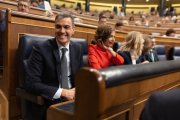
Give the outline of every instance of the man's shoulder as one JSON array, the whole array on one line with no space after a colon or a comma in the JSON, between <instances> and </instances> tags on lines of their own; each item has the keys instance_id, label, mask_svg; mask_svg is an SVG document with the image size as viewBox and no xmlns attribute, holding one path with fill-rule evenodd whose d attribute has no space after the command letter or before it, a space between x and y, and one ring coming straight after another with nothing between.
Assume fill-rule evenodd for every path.
<instances>
[{"instance_id":1,"label":"man's shoulder","mask_svg":"<svg viewBox=\"0 0 180 120\"><path fill-rule=\"evenodd\" d=\"M78 48L82 48L82 45L79 43L74 41L70 41L70 46L78 49Z\"/></svg>"}]
</instances>

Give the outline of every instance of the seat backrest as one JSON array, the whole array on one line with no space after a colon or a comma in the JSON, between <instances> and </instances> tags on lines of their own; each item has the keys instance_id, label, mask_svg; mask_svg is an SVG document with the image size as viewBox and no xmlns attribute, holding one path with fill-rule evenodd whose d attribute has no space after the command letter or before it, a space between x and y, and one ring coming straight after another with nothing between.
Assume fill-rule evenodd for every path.
<instances>
[{"instance_id":1,"label":"seat backrest","mask_svg":"<svg viewBox=\"0 0 180 120\"><path fill-rule=\"evenodd\" d=\"M27 34L23 34L19 36L21 37L19 39L18 54L18 62L19 68L18 72L19 86L23 88L24 87L25 71L24 65L25 65L24 63L27 58L28 60L28 58L31 53L32 49L35 44L37 44L37 42L43 42L47 40L48 39L53 38L49 36L42 36Z\"/></svg>"},{"instance_id":2,"label":"seat backrest","mask_svg":"<svg viewBox=\"0 0 180 120\"><path fill-rule=\"evenodd\" d=\"M180 114L179 116L180 106L180 90L178 87L177 89L173 89L168 91L162 91L156 92L151 95L146 103L141 115L140 120L149 120L149 119L153 120L157 120L158 118L162 120L180 120ZM156 106L155 110L154 107L154 106Z\"/></svg>"},{"instance_id":3,"label":"seat backrest","mask_svg":"<svg viewBox=\"0 0 180 120\"><path fill-rule=\"evenodd\" d=\"M123 44L120 42L115 42L113 45L113 49L116 53L117 51L121 46Z\"/></svg>"},{"instance_id":4,"label":"seat backrest","mask_svg":"<svg viewBox=\"0 0 180 120\"><path fill-rule=\"evenodd\" d=\"M180 47L174 47L173 52L173 60L180 60Z\"/></svg>"},{"instance_id":5,"label":"seat backrest","mask_svg":"<svg viewBox=\"0 0 180 120\"><path fill-rule=\"evenodd\" d=\"M83 66L87 66L88 64L88 43L86 39L80 38L71 38L71 41L76 42L80 44L82 48L83 60Z\"/></svg>"},{"instance_id":6,"label":"seat backrest","mask_svg":"<svg viewBox=\"0 0 180 120\"><path fill-rule=\"evenodd\" d=\"M163 61L167 60L166 50L164 49L167 48L163 45L155 45L155 48L154 49L156 50L158 57L159 61Z\"/></svg>"}]
</instances>

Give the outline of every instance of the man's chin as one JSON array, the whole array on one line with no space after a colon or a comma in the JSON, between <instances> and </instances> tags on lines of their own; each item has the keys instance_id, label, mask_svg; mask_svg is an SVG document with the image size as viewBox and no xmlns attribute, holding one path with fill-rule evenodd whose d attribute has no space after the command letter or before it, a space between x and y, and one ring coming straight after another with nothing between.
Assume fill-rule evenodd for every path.
<instances>
[{"instance_id":1,"label":"man's chin","mask_svg":"<svg viewBox=\"0 0 180 120\"><path fill-rule=\"evenodd\" d=\"M57 42L63 45L68 43L70 40L66 39L57 39Z\"/></svg>"}]
</instances>

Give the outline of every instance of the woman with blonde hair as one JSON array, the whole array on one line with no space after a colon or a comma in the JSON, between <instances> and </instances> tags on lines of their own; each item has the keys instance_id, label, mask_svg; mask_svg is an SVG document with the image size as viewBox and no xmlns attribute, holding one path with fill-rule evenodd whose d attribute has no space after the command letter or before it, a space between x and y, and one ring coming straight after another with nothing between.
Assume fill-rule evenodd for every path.
<instances>
[{"instance_id":1,"label":"woman with blonde hair","mask_svg":"<svg viewBox=\"0 0 180 120\"><path fill-rule=\"evenodd\" d=\"M141 56L144 44L144 41L143 36L140 32L134 31L131 32L130 31L125 39L125 41L121 47L118 51L118 54L122 56L123 56L124 60L124 64L139 64L140 62L139 57Z\"/></svg>"},{"instance_id":2,"label":"woman with blonde hair","mask_svg":"<svg viewBox=\"0 0 180 120\"><path fill-rule=\"evenodd\" d=\"M110 26L106 25L102 25L97 28L95 35L95 44L90 44L88 48L88 61L89 67L91 67L97 69L105 68L114 65L120 65L124 63L124 61L123 57L116 53L112 48L115 41L115 32Z\"/></svg>"}]
</instances>

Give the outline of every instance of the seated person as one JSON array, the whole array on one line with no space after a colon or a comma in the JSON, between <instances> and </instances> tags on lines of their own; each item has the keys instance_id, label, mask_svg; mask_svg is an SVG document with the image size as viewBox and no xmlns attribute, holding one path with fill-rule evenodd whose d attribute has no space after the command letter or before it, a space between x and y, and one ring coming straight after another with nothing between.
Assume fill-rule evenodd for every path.
<instances>
[{"instance_id":1,"label":"seated person","mask_svg":"<svg viewBox=\"0 0 180 120\"><path fill-rule=\"evenodd\" d=\"M18 6L17 7L19 12L23 12L28 13L29 11L30 5L29 0L19 0L18 2Z\"/></svg>"},{"instance_id":2,"label":"seated person","mask_svg":"<svg viewBox=\"0 0 180 120\"><path fill-rule=\"evenodd\" d=\"M31 6L36 7L38 7L39 3L38 0L31 0Z\"/></svg>"},{"instance_id":3,"label":"seated person","mask_svg":"<svg viewBox=\"0 0 180 120\"><path fill-rule=\"evenodd\" d=\"M130 31L125 39L126 40L120 48L121 49L117 50L119 55L121 55L124 59L124 64L138 64L142 62L139 59L139 58L142 53L143 48L144 44L144 41L143 36L140 32L134 31L131 32Z\"/></svg>"},{"instance_id":4,"label":"seated person","mask_svg":"<svg viewBox=\"0 0 180 120\"><path fill-rule=\"evenodd\" d=\"M158 53L154 50L153 49L155 45L155 39L149 36L144 36L144 49L143 47L142 55L140 57L141 61L145 61L154 62L159 61L157 54Z\"/></svg>"},{"instance_id":5,"label":"seated person","mask_svg":"<svg viewBox=\"0 0 180 120\"><path fill-rule=\"evenodd\" d=\"M102 12L101 14L100 12L98 24L99 26L102 25L106 25L107 23L107 18L105 14L105 13Z\"/></svg>"},{"instance_id":6,"label":"seated person","mask_svg":"<svg viewBox=\"0 0 180 120\"><path fill-rule=\"evenodd\" d=\"M30 4L28 0L19 0L18 3L17 8L18 12L23 12L28 13L29 12ZM6 15L5 11L1 10L3 11L0 11L0 32L4 32L6 27L6 21L5 16L6 18L5 13Z\"/></svg>"},{"instance_id":7,"label":"seated person","mask_svg":"<svg viewBox=\"0 0 180 120\"><path fill-rule=\"evenodd\" d=\"M163 36L166 37L175 37L176 31L173 29L169 29L165 32L167 33Z\"/></svg>"},{"instance_id":8,"label":"seated person","mask_svg":"<svg viewBox=\"0 0 180 120\"><path fill-rule=\"evenodd\" d=\"M123 23L120 21L118 21L115 25L115 30L122 30Z\"/></svg>"},{"instance_id":9,"label":"seated person","mask_svg":"<svg viewBox=\"0 0 180 120\"><path fill-rule=\"evenodd\" d=\"M123 57L122 57L115 52L114 52L112 48L115 41L115 32L111 27L106 25L101 25L103 26L99 26L96 31L95 38L96 44L90 44L88 48L88 63L90 67L97 69L105 68L110 66L114 64L116 65L120 65L124 63L124 61Z\"/></svg>"},{"instance_id":10,"label":"seated person","mask_svg":"<svg viewBox=\"0 0 180 120\"><path fill-rule=\"evenodd\" d=\"M36 44L33 48L32 52L27 62L28 69L27 72L25 84L26 86L26 90L32 93L37 95L41 95L44 99L45 100L45 104L44 106L40 108L36 105L37 106L29 106L31 107L27 109L32 111L28 114L32 114L27 117L36 117L38 116L34 116L38 110L39 112L44 115L38 117L40 120L45 117L46 113L46 110L50 105L67 100L73 100L75 95L74 80L76 72L79 70L83 63L82 59L82 54L81 45L77 43L70 41L71 36L74 34L74 20L72 16L68 14L64 13L61 13L56 16L55 21L55 38L50 39L42 43L38 44Z\"/></svg>"},{"instance_id":11,"label":"seated person","mask_svg":"<svg viewBox=\"0 0 180 120\"><path fill-rule=\"evenodd\" d=\"M135 21L134 24L136 26L141 26L142 25L141 21Z\"/></svg>"},{"instance_id":12,"label":"seated person","mask_svg":"<svg viewBox=\"0 0 180 120\"><path fill-rule=\"evenodd\" d=\"M134 16L130 16L129 19L129 21L135 21Z\"/></svg>"},{"instance_id":13,"label":"seated person","mask_svg":"<svg viewBox=\"0 0 180 120\"><path fill-rule=\"evenodd\" d=\"M4 10L0 10L0 60L3 56L2 50L2 46L3 34L6 30L6 11ZM18 2L17 9L19 12L23 12L28 13L29 11L30 4L28 0L19 0ZM1 62L0 64L1 66Z\"/></svg>"},{"instance_id":14,"label":"seated person","mask_svg":"<svg viewBox=\"0 0 180 120\"><path fill-rule=\"evenodd\" d=\"M130 23L126 20L124 20L122 21L123 25L124 26L128 26L129 24Z\"/></svg>"}]
</instances>

